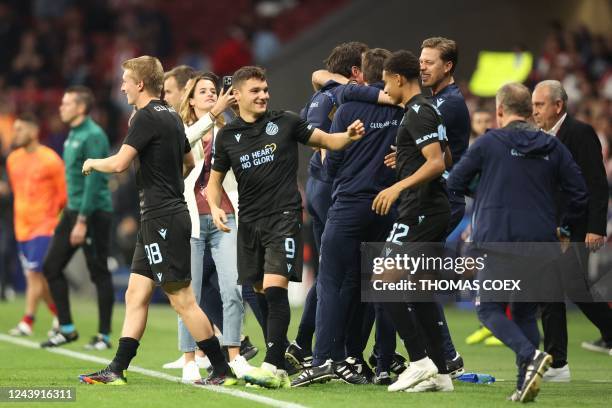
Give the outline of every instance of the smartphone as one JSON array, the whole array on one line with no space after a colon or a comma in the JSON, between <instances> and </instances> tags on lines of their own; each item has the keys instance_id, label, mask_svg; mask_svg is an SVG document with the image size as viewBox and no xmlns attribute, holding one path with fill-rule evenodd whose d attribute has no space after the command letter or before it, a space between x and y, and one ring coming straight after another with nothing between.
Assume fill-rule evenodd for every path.
<instances>
[{"instance_id":1,"label":"smartphone","mask_svg":"<svg viewBox=\"0 0 612 408\"><path fill-rule=\"evenodd\" d=\"M232 76L223 76L222 80L223 92L227 94L227 90L232 86Z\"/></svg>"}]
</instances>

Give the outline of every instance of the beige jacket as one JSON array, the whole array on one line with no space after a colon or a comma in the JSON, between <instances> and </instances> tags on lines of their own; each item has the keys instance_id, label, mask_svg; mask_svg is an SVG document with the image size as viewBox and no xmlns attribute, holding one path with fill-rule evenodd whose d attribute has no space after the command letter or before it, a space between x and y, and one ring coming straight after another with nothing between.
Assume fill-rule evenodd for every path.
<instances>
[{"instance_id":1,"label":"beige jacket","mask_svg":"<svg viewBox=\"0 0 612 408\"><path fill-rule=\"evenodd\" d=\"M185 179L184 182L185 186L184 195L190 214L192 229L191 237L200 238L200 228L199 215L194 191L195 185L204 165L204 150L200 139L213 127L213 144L215 136L218 134L219 128L215 126L211 116L207 114L201 118L191 126L185 126L185 132L192 149L192 153L194 157L195 167ZM226 175L223 183L223 187L228 196L238 218L238 201L237 182L232 169Z\"/></svg>"}]
</instances>

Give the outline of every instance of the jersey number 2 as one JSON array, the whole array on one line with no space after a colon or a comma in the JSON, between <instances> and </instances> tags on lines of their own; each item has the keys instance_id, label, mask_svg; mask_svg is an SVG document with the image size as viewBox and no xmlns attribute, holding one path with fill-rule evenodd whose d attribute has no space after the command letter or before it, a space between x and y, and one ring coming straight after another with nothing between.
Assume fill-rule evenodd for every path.
<instances>
[{"instance_id":1,"label":"jersey number 2","mask_svg":"<svg viewBox=\"0 0 612 408\"><path fill-rule=\"evenodd\" d=\"M394 223L392 230L388 238L387 237L387 242L391 242L393 243L400 244L402 243L398 240L408 235L409 228L407 225L399 223Z\"/></svg>"}]
</instances>

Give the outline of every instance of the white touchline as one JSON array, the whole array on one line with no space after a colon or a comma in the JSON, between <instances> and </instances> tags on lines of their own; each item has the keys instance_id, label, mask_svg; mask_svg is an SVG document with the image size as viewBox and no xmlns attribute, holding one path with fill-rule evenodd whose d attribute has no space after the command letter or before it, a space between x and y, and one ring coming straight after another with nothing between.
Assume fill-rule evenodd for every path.
<instances>
[{"instance_id":1,"label":"white touchline","mask_svg":"<svg viewBox=\"0 0 612 408\"><path fill-rule=\"evenodd\" d=\"M249 393L244 391L236 390L221 386L206 386L198 385L188 382L184 382L184 384L205 390L229 395L235 397L249 400L269 406L281 408L306 408L305 406L298 404ZM53 348L41 349L38 343L28 340L14 337L0 333L0 340L17 345L30 348L39 349L73 358L97 363L106 365L110 363L110 360L66 349L58 348ZM143 375L168 381L182 383L182 378L170 375L160 372L131 365L128 371L138 373Z\"/></svg>"}]
</instances>

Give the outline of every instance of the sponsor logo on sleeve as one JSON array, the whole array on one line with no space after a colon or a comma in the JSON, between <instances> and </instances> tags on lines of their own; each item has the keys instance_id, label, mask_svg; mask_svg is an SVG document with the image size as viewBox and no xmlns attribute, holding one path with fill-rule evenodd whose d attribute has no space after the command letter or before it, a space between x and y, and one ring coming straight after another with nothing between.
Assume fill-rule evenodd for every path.
<instances>
[{"instance_id":1,"label":"sponsor logo on sleeve","mask_svg":"<svg viewBox=\"0 0 612 408\"><path fill-rule=\"evenodd\" d=\"M422 137L417 139L415 143L420 144L430 139L434 139L432 138L438 139L439 137L438 133L436 132L437 133L433 133L423 136Z\"/></svg>"}]
</instances>

